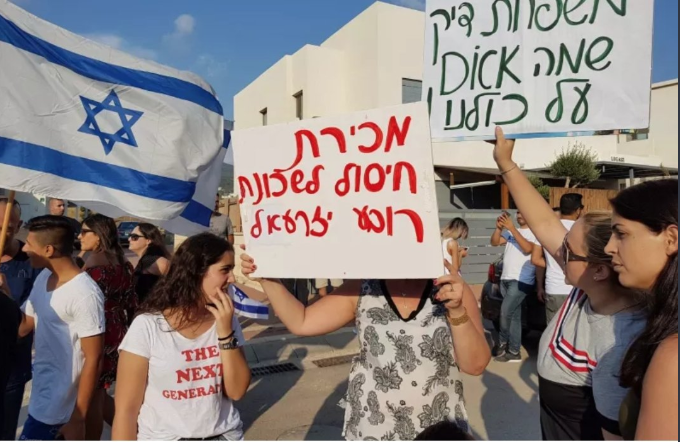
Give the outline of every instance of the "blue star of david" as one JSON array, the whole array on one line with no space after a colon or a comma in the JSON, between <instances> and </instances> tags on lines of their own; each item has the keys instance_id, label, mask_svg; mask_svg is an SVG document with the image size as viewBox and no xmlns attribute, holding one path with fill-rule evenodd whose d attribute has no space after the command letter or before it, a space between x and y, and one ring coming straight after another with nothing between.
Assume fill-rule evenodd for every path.
<instances>
[{"instance_id":1,"label":"blue star of david","mask_svg":"<svg viewBox=\"0 0 680 442\"><path fill-rule=\"evenodd\" d=\"M100 140L103 146L106 156L111 152L116 142L119 142L134 147L138 147L136 140L132 131L132 127L142 116L143 112L124 108L117 94L112 90L106 98L101 102L80 96L80 98L87 115L84 124L77 130L80 132L97 136ZM101 112L107 110L117 113L120 118L122 124L122 128L113 134L102 132L97 121L96 116Z\"/></svg>"},{"instance_id":2,"label":"blue star of david","mask_svg":"<svg viewBox=\"0 0 680 442\"><path fill-rule=\"evenodd\" d=\"M243 301L246 297L245 295L238 290L235 290L235 293L237 297L238 297L240 301Z\"/></svg>"}]
</instances>

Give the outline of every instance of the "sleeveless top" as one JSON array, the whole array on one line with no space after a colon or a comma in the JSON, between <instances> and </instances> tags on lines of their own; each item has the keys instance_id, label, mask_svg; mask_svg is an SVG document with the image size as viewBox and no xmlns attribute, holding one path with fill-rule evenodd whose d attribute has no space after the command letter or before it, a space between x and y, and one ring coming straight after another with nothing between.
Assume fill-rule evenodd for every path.
<instances>
[{"instance_id":1,"label":"sleeveless top","mask_svg":"<svg viewBox=\"0 0 680 442\"><path fill-rule=\"evenodd\" d=\"M455 359L450 330L444 306L432 304L430 297L434 285L430 282L426 287L417 310L408 318L402 319L393 301L389 296L384 281L366 280L362 284L356 315L356 327L361 350L352 365L346 397L345 423L343 435L348 440L411 440L428 427L445 420L455 422L465 432L470 432L463 393L463 385Z\"/></svg>"},{"instance_id":2,"label":"sleeveless top","mask_svg":"<svg viewBox=\"0 0 680 442\"><path fill-rule=\"evenodd\" d=\"M151 254L145 254L140 259L136 267L135 266L134 276L135 290L140 303L146 300L153 288L162 276L153 274L143 273L154 264L158 259L162 257L161 255Z\"/></svg>"},{"instance_id":3,"label":"sleeveless top","mask_svg":"<svg viewBox=\"0 0 680 442\"><path fill-rule=\"evenodd\" d=\"M135 314L138 303L133 284L133 269L130 263L126 261L125 265L109 265L92 267L85 270L88 274L100 288L104 296L104 310L106 323L104 337L104 347L102 369L100 376L100 387L109 388L116 379L118 358L118 348L126 333Z\"/></svg>"},{"instance_id":4,"label":"sleeveless top","mask_svg":"<svg viewBox=\"0 0 680 442\"><path fill-rule=\"evenodd\" d=\"M452 259L450 254L448 250L448 246L451 241L453 241L453 239L451 238L447 238L442 241L442 243L443 255L445 260L450 264L452 264ZM450 274L449 273L448 269L445 269L446 274Z\"/></svg>"}]
</instances>

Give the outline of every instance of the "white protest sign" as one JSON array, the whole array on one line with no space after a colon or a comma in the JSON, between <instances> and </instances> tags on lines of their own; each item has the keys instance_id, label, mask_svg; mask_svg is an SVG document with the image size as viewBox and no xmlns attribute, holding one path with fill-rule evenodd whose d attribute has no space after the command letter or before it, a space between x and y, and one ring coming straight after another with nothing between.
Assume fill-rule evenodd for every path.
<instances>
[{"instance_id":1,"label":"white protest sign","mask_svg":"<svg viewBox=\"0 0 680 442\"><path fill-rule=\"evenodd\" d=\"M247 250L258 266L257 276L279 278L406 279L435 278L444 272L434 182L434 175L427 107L423 102L395 107L368 111L336 117L315 119L274 126L237 131L233 133L234 162Z\"/></svg>"},{"instance_id":2,"label":"white protest sign","mask_svg":"<svg viewBox=\"0 0 680 442\"><path fill-rule=\"evenodd\" d=\"M653 0L474 0L427 0L425 57L423 99L430 103L432 137L436 141L483 138L493 138L495 126L502 125L508 135L558 133L624 129L641 129L649 127L652 45Z\"/></svg>"}]
</instances>

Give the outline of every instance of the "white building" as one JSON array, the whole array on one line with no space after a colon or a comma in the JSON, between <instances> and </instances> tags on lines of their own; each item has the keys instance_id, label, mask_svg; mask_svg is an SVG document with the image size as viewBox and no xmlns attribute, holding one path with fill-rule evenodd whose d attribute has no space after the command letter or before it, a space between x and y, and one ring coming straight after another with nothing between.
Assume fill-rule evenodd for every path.
<instances>
[{"instance_id":1,"label":"white building","mask_svg":"<svg viewBox=\"0 0 680 442\"><path fill-rule=\"evenodd\" d=\"M307 45L294 54L285 56L234 97L234 111L237 130L310 118L336 115L350 112L396 105L420 100L423 72L425 17L423 12L380 2L376 2L319 46ZM541 171L570 143L581 142L597 154L603 173L599 187L619 188L632 173L636 177L659 175L661 163L676 174L678 163L678 84L677 80L653 86L652 93L651 127L648 133L620 136L616 135L578 138L554 138L518 141L515 157L524 169ZM446 211L448 202L455 208L470 207L463 202L459 206L449 194L450 179L456 183L494 181L495 165L492 159L492 146L483 142L433 143L435 167L440 180L437 184L441 211Z\"/></svg>"}]
</instances>

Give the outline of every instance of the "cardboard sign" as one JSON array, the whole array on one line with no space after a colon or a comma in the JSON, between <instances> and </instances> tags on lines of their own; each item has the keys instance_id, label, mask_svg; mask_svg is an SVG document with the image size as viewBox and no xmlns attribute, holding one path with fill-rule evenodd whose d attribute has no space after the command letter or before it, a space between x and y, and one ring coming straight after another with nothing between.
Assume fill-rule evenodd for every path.
<instances>
[{"instance_id":1,"label":"cardboard sign","mask_svg":"<svg viewBox=\"0 0 680 442\"><path fill-rule=\"evenodd\" d=\"M474 0L427 0L425 58L423 98L430 103L432 136L435 141L493 138L495 126L502 125L508 135L559 133L624 129L641 129L649 127L652 45L653 1L603 0Z\"/></svg>"},{"instance_id":2,"label":"cardboard sign","mask_svg":"<svg viewBox=\"0 0 680 442\"><path fill-rule=\"evenodd\" d=\"M247 250L258 266L257 276L277 278L407 279L434 278L444 273L434 182L434 173L426 103L415 103L397 107L368 111L331 118L322 118L233 132L233 142L236 178L239 191Z\"/></svg>"}]
</instances>

